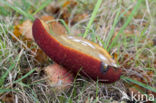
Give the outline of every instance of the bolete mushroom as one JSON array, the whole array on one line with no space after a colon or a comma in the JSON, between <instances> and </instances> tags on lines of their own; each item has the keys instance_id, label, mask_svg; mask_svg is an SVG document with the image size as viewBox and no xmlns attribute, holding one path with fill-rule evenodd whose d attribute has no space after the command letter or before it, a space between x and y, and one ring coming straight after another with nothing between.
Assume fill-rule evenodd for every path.
<instances>
[{"instance_id":1,"label":"bolete mushroom","mask_svg":"<svg viewBox=\"0 0 156 103\"><path fill-rule=\"evenodd\" d=\"M53 32L47 31L43 23L40 19L36 19L33 24L33 25L32 29L34 38L36 42L43 51L53 60L57 63L70 70L75 74L79 72L83 75L86 76L88 76L94 80L97 80L97 78L100 82L111 83L116 81L119 80L119 79L121 75L121 69L118 68L115 62L111 57L107 51L97 44L83 38L69 35L60 35L56 34Z\"/></svg>"}]
</instances>

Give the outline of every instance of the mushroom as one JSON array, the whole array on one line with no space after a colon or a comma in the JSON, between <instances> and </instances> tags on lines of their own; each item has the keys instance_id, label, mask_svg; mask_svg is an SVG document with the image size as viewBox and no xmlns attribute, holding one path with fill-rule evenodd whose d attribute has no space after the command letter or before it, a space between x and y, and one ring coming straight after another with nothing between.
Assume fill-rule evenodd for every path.
<instances>
[{"instance_id":1,"label":"mushroom","mask_svg":"<svg viewBox=\"0 0 156 103\"><path fill-rule=\"evenodd\" d=\"M70 70L75 74L77 74L79 71L81 75L88 76L94 80L98 80L97 79L101 82L110 83L114 82L120 79L121 73L121 69L117 67L116 63L115 62L111 57L107 51L97 44L83 38L69 35L59 35L53 32L51 32L45 29L44 25L46 25L40 19L36 19L33 24L32 30L33 32L33 36L36 42L39 46L52 60L66 68Z\"/></svg>"}]
</instances>

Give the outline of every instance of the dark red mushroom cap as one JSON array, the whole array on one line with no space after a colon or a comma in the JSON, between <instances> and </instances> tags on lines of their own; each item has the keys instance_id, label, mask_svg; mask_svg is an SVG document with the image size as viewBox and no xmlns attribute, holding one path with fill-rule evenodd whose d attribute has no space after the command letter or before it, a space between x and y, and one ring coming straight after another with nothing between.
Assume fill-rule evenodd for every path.
<instances>
[{"instance_id":1,"label":"dark red mushroom cap","mask_svg":"<svg viewBox=\"0 0 156 103\"><path fill-rule=\"evenodd\" d=\"M111 57L107 51L97 44L82 38L74 36L64 35L58 35L54 33L48 33L50 32L45 29L45 24L40 19L36 19L33 24L33 28L32 29L34 38L36 42L43 51L53 60L57 63L72 71L75 74L79 72L85 76L88 76L95 80L99 80L102 82L111 83L117 81L120 77L121 73L121 69L117 69L116 66L115 62Z\"/></svg>"}]
</instances>

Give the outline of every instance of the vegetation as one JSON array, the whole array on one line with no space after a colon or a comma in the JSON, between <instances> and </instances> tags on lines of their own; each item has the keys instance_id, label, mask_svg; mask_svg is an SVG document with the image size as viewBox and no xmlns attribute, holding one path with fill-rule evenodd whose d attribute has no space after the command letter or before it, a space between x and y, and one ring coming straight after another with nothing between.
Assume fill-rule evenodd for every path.
<instances>
[{"instance_id":1,"label":"vegetation","mask_svg":"<svg viewBox=\"0 0 156 103\"><path fill-rule=\"evenodd\" d=\"M24 103L43 103L55 102L64 103L64 102L71 103L99 103L97 102L106 103L131 102L131 92L138 94L147 94L148 96L153 95L156 99L156 31L155 27L156 9L156 1L154 0L80 0L60 0L55 1L51 0L0 0L0 102L11 102L15 101ZM39 18L44 15L49 15L58 19L61 24L65 27L70 35L78 35L97 43L104 47L114 58L123 71L123 74L120 80L112 84L104 84L86 78L78 74L71 86L67 91L61 91L55 90L55 88L46 82L46 76L42 68L52 63L52 60L48 59L47 63L39 63L37 59L31 53L33 49L38 46L33 42L33 46L29 48L26 42L17 37L16 38L15 29L19 23L20 25L27 20L33 21L37 17ZM130 101L122 98L126 93L130 98ZM56 10L62 11L60 13ZM136 99L135 101L140 100ZM48 9L53 8L55 9Z\"/></svg>"}]
</instances>

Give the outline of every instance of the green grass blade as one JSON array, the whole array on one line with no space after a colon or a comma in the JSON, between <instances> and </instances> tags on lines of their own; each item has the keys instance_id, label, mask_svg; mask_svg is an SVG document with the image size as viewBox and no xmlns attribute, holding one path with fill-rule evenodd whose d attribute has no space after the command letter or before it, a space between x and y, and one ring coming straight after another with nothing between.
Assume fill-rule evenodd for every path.
<instances>
[{"instance_id":1,"label":"green grass blade","mask_svg":"<svg viewBox=\"0 0 156 103\"><path fill-rule=\"evenodd\" d=\"M33 69L23 76L17 80L12 83L18 83L19 82L33 73L36 69L37 68Z\"/></svg>"},{"instance_id":2,"label":"green grass blade","mask_svg":"<svg viewBox=\"0 0 156 103\"><path fill-rule=\"evenodd\" d=\"M11 89L1 89L0 87L0 93L2 93L14 91L18 91L19 90Z\"/></svg>"},{"instance_id":3,"label":"green grass blade","mask_svg":"<svg viewBox=\"0 0 156 103\"><path fill-rule=\"evenodd\" d=\"M91 26L95 18L100 6L102 2L102 0L98 0L95 6L90 19L84 34L83 37L83 38L87 38L85 37L87 36Z\"/></svg>"},{"instance_id":4,"label":"green grass blade","mask_svg":"<svg viewBox=\"0 0 156 103\"><path fill-rule=\"evenodd\" d=\"M59 20L64 26L68 33L70 34L70 29L63 19L59 19Z\"/></svg>"},{"instance_id":5,"label":"green grass blade","mask_svg":"<svg viewBox=\"0 0 156 103\"><path fill-rule=\"evenodd\" d=\"M97 103L97 102L99 98L98 99L99 87L99 81L97 79L96 84L96 96L95 103Z\"/></svg>"},{"instance_id":6,"label":"green grass blade","mask_svg":"<svg viewBox=\"0 0 156 103\"><path fill-rule=\"evenodd\" d=\"M49 5L52 0L46 0L46 2L45 0L43 4L42 2L42 5L38 7L38 8L33 14L33 16L37 14L37 13L43 9L48 5Z\"/></svg>"},{"instance_id":7,"label":"green grass blade","mask_svg":"<svg viewBox=\"0 0 156 103\"><path fill-rule=\"evenodd\" d=\"M1 5L0 8L0 15L8 16L9 15L9 11L3 7Z\"/></svg>"},{"instance_id":8,"label":"green grass blade","mask_svg":"<svg viewBox=\"0 0 156 103\"><path fill-rule=\"evenodd\" d=\"M108 52L114 45L115 44L116 44L119 36L122 32L123 33L124 30L128 25L131 21L134 15L137 11L141 4L141 2L144 0L138 0L137 3L129 16L127 20L121 28L117 35L113 40L109 47L108 48Z\"/></svg>"},{"instance_id":9,"label":"green grass blade","mask_svg":"<svg viewBox=\"0 0 156 103\"><path fill-rule=\"evenodd\" d=\"M15 62L13 62L6 72L2 75L4 76L1 76L0 81L0 86L2 86L5 80L5 79L8 75L11 70L16 66L16 62L19 62L20 58L22 54L23 50L21 50L20 54L16 57Z\"/></svg>"},{"instance_id":10,"label":"green grass blade","mask_svg":"<svg viewBox=\"0 0 156 103\"><path fill-rule=\"evenodd\" d=\"M17 6L12 5L6 1L2 0L1 1L2 3L7 6L11 8L22 15L32 20L34 20L34 17L30 14L24 11L20 8L16 7Z\"/></svg>"},{"instance_id":11,"label":"green grass blade","mask_svg":"<svg viewBox=\"0 0 156 103\"><path fill-rule=\"evenodd\" d=\"M24 7L24 11L29 12L32 8L33 4L32 6L28 1L29 0L22 0L22 4L24 4L25 8Z\"/></svg>"},{"instance_id":12,"label":"green grass blade","mask_svg":"<svg viewBox=\"0 0 156 103\"><path fill-rule=\"evenodd\" d=\"M140 82L127 77L123 76L121 76L121 80L122 79L125 81L134 83L138 85L151 91L155 93L156 93L156 88L154 88L150 86Z\"/></svg>"},{"instance_id":13,"label":"green grass blade","mask_svg":"<svg viewBox=\"0 0 156 103\"><path fill-rule=\"evenodd\" d=\"M39 100L39 98L37 98L37 94L35 93L33 89L31 89L32 97L32 98L35 102L36 103L40 103Z\"/></svg>"},{"instance_id":14,"label":"green grass blade","mask_svg":"<svg viewBox=\"0 0 156 103\"><path fill-rule=\"evenodd\" d=\"M6 77L8 76L9 72L10 71L15 67L15 63L13 63L9 68L0 79L0 86L2 86L4 82Z\"/></svg>"},{"instance_id":15,"label":"green grass blade","mask_svg":"<svg viewBox=\"0 0 156 103\"><path fill-rule=\"evenodd\" d=\"M111 39L113 36L115 28L119 20L120 13L121 11L121 6L117 11L116 17L115 17L113 25L109 33L108 34L107 41L106 39L106 44L104 48L106 49L108 46L111 40Z\"/></svg>"}]
</instances>

